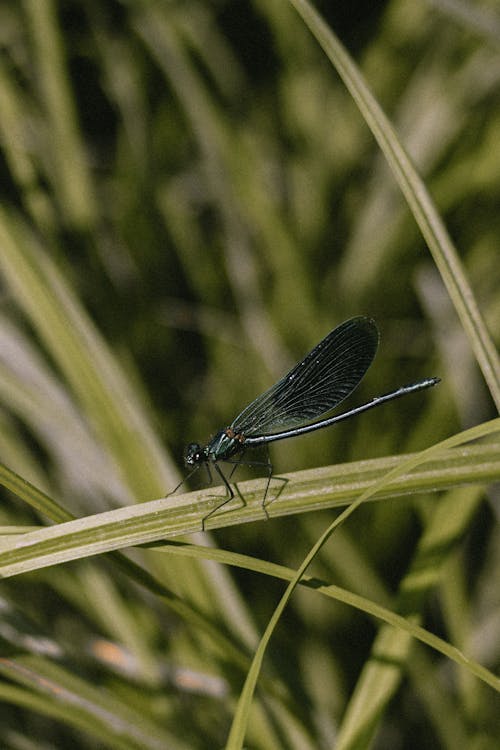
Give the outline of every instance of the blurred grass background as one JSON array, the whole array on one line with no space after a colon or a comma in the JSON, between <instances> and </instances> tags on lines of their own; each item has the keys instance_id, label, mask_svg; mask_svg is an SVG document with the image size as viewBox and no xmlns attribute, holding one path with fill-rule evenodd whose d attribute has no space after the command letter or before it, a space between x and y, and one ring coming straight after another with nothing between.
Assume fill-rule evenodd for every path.
<instances>
[{"instance_id":1,"label":"blurred grass background","mask_svg":"<svg viewBox=\"0 0 500 750\"><path fill-rule=\"evenodd\" d=\"M27 0L0 8L0 131L1 159L0 460L79 516L161 496L179 481L184 444L207 439L341 321L358 313L375 317L383 335L377 360L354 397L360 402L403 383L434 374L444 379L438 389L389 405L336 428L272 447L276 472L412 451L496 414L448 296L403 197L349 94L297 14L285 3L138 2ZM1 747L156 747L209 748L223 746L247 660L282 591L283 583L182 558L164 560L145 555L139 559L200 616L234 644L233 654L193 617L176 614L101 561L69 565L6 581L2 593L2 656L15 659L1 668L5 681L0 696ZM391 2L317 5L356 59L427 183L457 245L476 299L497 343L500 336L499 253L500 212L500 16L495 2ZM247 743L250 748L332 748L363 666L368 664L376 628L365 616L306 591L297 592L273 640ZM384 748L498 747L499 696L419 646L410 652L392 698L348 746ZM449 551L439 583L417 607L425 625L499 672L498 493L469 488L446 493L443 503L470 503L466 530ZM421 497L403 502L389 501L362 508L325 548L315 574L386 603L404 598L401 580L413 568L438 497ZM226 529L213 536L221 546L296 567L331 515L312 514ZM2 525L31 525L40 520L6 492L0 510Z\"/></svg>"}]
</instances>

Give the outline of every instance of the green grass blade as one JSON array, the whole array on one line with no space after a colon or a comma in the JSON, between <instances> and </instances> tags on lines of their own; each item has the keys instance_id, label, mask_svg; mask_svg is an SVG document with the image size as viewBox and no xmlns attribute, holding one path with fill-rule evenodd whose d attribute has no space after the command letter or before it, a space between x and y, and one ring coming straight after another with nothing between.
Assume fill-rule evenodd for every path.
<instances>
[{"instance_id":1,"label":"green grass blade","mask_svg":"<svg viewBox=\"0 0 500 750\"><path fill-rule=\"evenodd\" d=\"M52 182L67 223L72 223L83 228L94 222L96 217L96 207L85 150L79 133L74 102L63 50L63 35L57 24L56 8L53 2L40 3L35 0L27 0L23 3L29 28L32 37L34 58L33 64L37 70L41 104L45 111L47 128L45 134L50 154L51 167L47 175Z\"/></svg>"},{"instance_id":2,"label":"green grass blade","mask_svg":"<svg viewBox=\"0 0 500 750\"><path fill-rule=\"evenodd\" d=\"M219 624L215 624L163 584L156 579L146 570L119 552L114 552L118 547L113 545L107 550L112 552L111 558L121 571L154 594L161 597L170 609L185 621L190 623L194 628L209 634L214 643L218 643L222 651L231 657L234 663L244 670L247 666L247 658L233 641L228 638ZM85 523L85 519L77 520L67 511L58 505L54 500L6 467L0 464L0 483L35 509L61 525L40 530L42 536L47 533L51 534L55 528L62 528L63 522ZM2 529L3 538L0 535L0 558L2 550L23 545L27 538L21 528L16 530L23 537L12 545L12 536L17 534L14 527L10 530ZM133 507L140 508L147 504ZM81 554L74 559L82 558Z\"/></svg>"},{"instance_id":3,"label":"green grass blade","mask_svg":"<svg viewBox=\"0 0 500 750\"><path fill-rule=\"evenodd\" d=\"M26 480L2 464L0 464L0 484L13 493L25 502L31 507L55 522L60 523L74 519L72 514L54 501L53 499Z\"/></svg>"},{"instance_id":4,"label":"green grass blade","mask_svg":"<svg viewBox=\"0 0 500 750\"><path fill-rule=\"evenodd\" d=\"M374 617L400 630L407 635L424 643L464 667L469 668L474 675L496 690L500 692L500 679L476 662L442 639L421 627L415 622L389 610L377 603L343 588L304 574L299 581L300 584L330 598L337 600ZM159 542L147 546L151 549L167 555L213 560L223 564L250 570L286 581L293 581L297 572L287 567L231 551L182 543L168 542Z\"/></svg>"},{"instance_id":5,"label":"green grass blade","mask_svg":"<svg viewBox=\"0 0 500 750\"><path fill-rule=\"evenodd\" d=\"M9 576L75 559L200 530L202 520L219 502L210 488L201 492L179 495L94 515L27 534L18 540L5 540L0 555L0 575ZM498 432L500 423L498 419L458 434L421 453L415 454L381 475L381 479L373 481L373 462L369 462L370 481L366 490L359 495L359 474L357 485L354 479L357 466L363 467L363 461L350 467L353 477L349 493L342 485L336 492L333 476L331 485L327 486L321 503L315 495L318 485L324 485L324 480L311 480L308 472L298 472L300 489L296 490L294 479L290 480L279 498L269 506L269 515L275 516L345 504L357 498L339 518L347 517L362 502L385 491L391 497L395 493L390 482L429 460L437 459L440 453L463 443ZM206 521L207 528L217 528L263 518L262 503L262 481L258 480L240 484L246 505L230 512L219 512ZM436 472L432 471L427 483L411 482L411 491L428 491L437 481ZM500 476L500 463L497 452L488 464L490 481ZM16 477L9 478L4 469L2 477L24 492ZM485 479L481 454L480 466L481 482ZM454 485L446 468L447 486ZM467 483L474 481L469 465ZM405 492L404 483L395 494ZM461 460L457 454L455 464Z\"/></svg>"},{"instance_id":6,"label":"green grass blade","mask_svg":"<svg viewBox=\"0 0 500 750\"><path fill-rule=\"evenodd\" d=\"M27 656L18 656L14 659L0 658L0 673L3 677L23 685L27 690L16 690L0 684L0 696L5 702L26 708L83 730L100 742L104 742L106 746L123 750L162 750L166 747L182 749L184 745L170 736L128 703L123 702L108 693L73 675L65 669L39 657Z\"/></svg>"},{"instance_id":7,"label":"green grass blade","mask_svg":"<svg viewBox=\"0 0 500 750\"><path fill-rule=\"evenodd\" d=\"M500 412L500 359L492 341L453 243L425 185L402 145L392 125L368 87L360 71L339 40L307 0L290 0L333 64L355 101L389 163L427 243L452 300L497 407Z\"/></svg>"},{"instance_id":8,"label":"green grass blade","mask_svg":"<svg viewBox=\"0 0 500 750\"><path fill-rule=\"evenodd\" d=\"M243 745L249 718L252 700L266 649L272 635L291 596L305 572L318 553L334 532L361 504L381 490L391 479L401 475L439 453L440 450L459 445L469 440L487 435L497 430L500 425L500 418L453 436L412 457L390 471L361 494L347 509L342 512L320 537L301 564L294 578L290 583L275 610L261 639L241 693L226 746L227 750L240 750Z\"/></svg>"},{"instance_id":9,"label":"green grass blade","mask_svg":"<svg viewBox=\"0 0 500 750\"><path fill-rule=\"evenodd\" d=\"M413 642L408 632L386 626L379 631L372 647L372 655L363 668L339 729L338 738L338 750L352 750L356 748L369 747L379 721L400 684ZM443 564L449 555L452 546L464 533L483 498L483 493L477 488L464 488L447 493L434 510L420 541L409 571L400 584L397 605L398 611L417 625L427 593L438 584L443 574ZM498 690L500 681L492 675L493 680L488 683Z\"/></svg>"},{"instance_id":10,"label":"green grass blade","mask_svg":"<svg viewBox=\"0 0 500 750\"><path fill-rule=\"evenodd\" d=\"M103 444L110 451L136 498L143 499L157 496L174 483L175 469L169 462L145 415L144 410L118 364L54 264L36 245L25 227L8 216L6 211L0 210L0 267L19 303L63 372L100 436Z\"/></svg>"}]
</instances>

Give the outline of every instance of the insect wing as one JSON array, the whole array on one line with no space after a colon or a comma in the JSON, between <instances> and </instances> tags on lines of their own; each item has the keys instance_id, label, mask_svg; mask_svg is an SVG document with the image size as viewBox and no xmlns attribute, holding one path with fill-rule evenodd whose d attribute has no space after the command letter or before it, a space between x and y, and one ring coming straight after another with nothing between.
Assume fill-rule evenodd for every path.
<instances>
[{"instance_id":1,"label":"insect wing","mask_svg":"<svg viewBox=\"0 0 500 750\"><path fill-rule=\"evenodd\" d=\"M379 337L377 327L371 319L360 316L346 321L332 331L300 362L278 382L247 406L233 422L231 426L233 430L246 436L264 435L306 424L330 411L351 393L359 383L373 360L377 349Z\"/></svg>"}]
</instances>

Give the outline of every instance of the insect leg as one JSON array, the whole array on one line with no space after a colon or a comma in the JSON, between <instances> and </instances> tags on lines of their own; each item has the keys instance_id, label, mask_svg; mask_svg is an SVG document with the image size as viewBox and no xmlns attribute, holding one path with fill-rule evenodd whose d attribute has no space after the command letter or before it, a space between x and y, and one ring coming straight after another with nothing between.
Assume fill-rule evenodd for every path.
<instances>
[{"instance_id":1,"label":"insect leg","mask_svg":"<svg viewBox=\"0 0 500 750\"><path fill-rule=\"evenodd\" d=\"M247 466L252 468L255 467L264 467L267 471L267 478L265 490L262 502L262 508L268 520L269 516L266 506L266 500L273 472L273 465L270 459L269 449L267 445L265 447L267 456L265 461L243 461L240 459L234 461L230 459L225 461L225 463L235 464L230 474L230 479L234 472L239 465Z\"/></svg>"},{"instance_id":2,"label":"insect leg","mask_svg":"<svg viewBox=\"0 0 500 750\"><path fill-rule=\"evenodd\" d=\"M231 479L234 473L240 464L247 465L252 465L251 463L245 462L242 460L244 456L245 452L244 449L241 453L239 458L234 460L227 460L226 463L234 464L229 475L229 480Z\"/></svg>"},{"instance_id":3,"label":"insect leg","mask_svg":"<svg viewBox=\"0 0 500 750\"><path fill-rule=\"evenodd\" d=\"M268 473L266 486L264 496L262 502L262 507L265 514L269 520L269 515L266 506L266 500L273 472L273 465L270 459L269 449L266 444L267 459L266 464Z\"/></svg>"},{"instance_id":4,"label":"insect leg","mask_svg":"<svg viewBox=\"0 0 500 750\"><path fill-rule=\"evenodd\" d=\"M179 483L175 488L164 495L164 497L168 497L171 495L175 494L180 487L189 480L194 473L198 470L199 466L195 466ZM210 482L211 480L211 475L210 477Z\"/></svg>"},{"instance_id":5,"label":"insect leg","mask_svg":"<svg viewBox=\"0 0 500 750\"><path fill-rule=\"evenodd\" d=\"M213 478L212 475L208 461L204 463L207 471L208 479L208 483L210 486L213 482Z\"/></svg>"},{"instance_id":6,"label":"insect leg","mask_svg":"<svg viewBox=\"0 0 500 750\"><path fill-rule=\"evenodd\" d=\"M218 474L222 480L225 486L227 493L226 497L222 501L222 502L210 511L207 515L203 517L202 522L202 531L206 530L205 529L205 521L209 518L219 510L231 500L232 500L234 496L234 492L231 487L229 482L222 471L218 464L214 462L213 467ZM207 463L208 470L210 474L210 470Z\"/></svg>"}]
</instances>

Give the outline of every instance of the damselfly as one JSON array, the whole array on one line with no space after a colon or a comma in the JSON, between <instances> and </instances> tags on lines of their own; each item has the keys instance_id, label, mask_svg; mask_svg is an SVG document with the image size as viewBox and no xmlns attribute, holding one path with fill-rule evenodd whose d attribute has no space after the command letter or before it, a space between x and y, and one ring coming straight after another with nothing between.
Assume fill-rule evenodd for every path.
<instances>
[{"instance_id":1,"label":"damselfly","mask_svg":"<svg viewBox=\"0 0 500 750\"><path fill-rule=\"evenodd\" d=\"M219 466L219 462L242 463L243 453L248 449L267 445L272 442L305 434L338 423L389 401L435 385L441 379L433 377L403 386L339 414L314 421L337 407L358 385L374 358L379 343L379 333L374 321L362 315L346 321L334 329L279 381L247 406L228 426L221 430L204 446L194 443L188 444L185 455L185 464L194 469L206 465L211 480L210 466L214 467L226 487L226 498L206 516L205 520L234 497L234 492L229 481ZM265 502L273 469L269 456L265 465L268 473L263 505L266 516Z\"/></svg>"}]
</instances>

